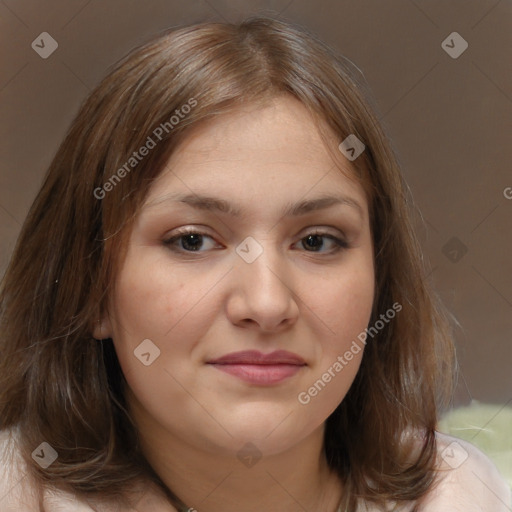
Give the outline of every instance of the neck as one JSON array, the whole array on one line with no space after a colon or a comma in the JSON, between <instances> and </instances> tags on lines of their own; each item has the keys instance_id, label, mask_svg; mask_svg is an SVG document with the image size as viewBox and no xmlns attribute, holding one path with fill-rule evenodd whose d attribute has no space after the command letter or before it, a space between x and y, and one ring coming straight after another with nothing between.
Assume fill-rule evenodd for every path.
<instances>
[{"instance_id":1,"label":"neck","mask_svg":"<svg viewBox=\"0 0 512 512\"><path fill-rule=\"evenodd\" d=\"M283 452L268 456L263 455L259 460L249 451L238 456L210 447L203 450L171 435L162 428L138 422L142 449L148 461L165 484L176 495L191 509L200 512L259 512L263 510L280 510L284 512L336 512L342 495L341 482L337 475L331 471L323 453L324 425L320 427L297 445Z\"/></svg>"}]
</instances>

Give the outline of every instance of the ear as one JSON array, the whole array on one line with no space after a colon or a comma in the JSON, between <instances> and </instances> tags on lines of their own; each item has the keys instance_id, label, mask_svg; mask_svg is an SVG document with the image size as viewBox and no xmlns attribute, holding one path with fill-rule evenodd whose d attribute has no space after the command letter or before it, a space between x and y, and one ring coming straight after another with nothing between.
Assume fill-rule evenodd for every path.
<instances>
[{"instance_id":1,"label":"ear","mask_svg":"<svg viewBox=\"0 0 512 512\"><path fill-rule=\"evenodd\" d=\"M92 327L92 333L93 337L97 340L101 340L111 338L113 337L113 333L112 326L108 313L104 313L100 319L96 319Z\"/></svg>"}]
</instances>

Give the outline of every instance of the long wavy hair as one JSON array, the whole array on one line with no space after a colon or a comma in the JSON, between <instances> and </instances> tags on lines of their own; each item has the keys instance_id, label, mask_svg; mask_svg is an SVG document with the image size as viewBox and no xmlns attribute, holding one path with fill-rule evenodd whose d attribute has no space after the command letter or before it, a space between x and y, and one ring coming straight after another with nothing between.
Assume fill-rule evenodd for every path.
<instances>
[{"instance_id":1,"label":"long wavy hair","mask_svg":"<svg viewBox=\"0 0 512 512\"><path fill-rule=\"evenodd\" d=\"M367 344L359 371L347 395L327 420L324 445L327 461L345 484L344 504L352 511L362 499L384 509L389 502L415 503L435 484L436 450L435 432L439 407L451 396L454 353L448 316L427 282L421 251L410 221L411 197L401 175L396 156L374 112L372 96L353 65L301 27L263 15L237 23L202 23L168 31L133 51L121 60L84 102L56 154L24 224L0 288L0 429L17 429L20 451L35 482L42 487L49 485L88 497L121 499L136 481L157 483L177 507L183 505L152 470L140 450L136 426L128 413L124 397L125 381L111 340L94 340L91 328L105 310L107 298L121 263L132 223L149 189L176 147L198 123L229 113L246 104L262 102L283 94L294 96L309 110L320 128L341 140L354 133L367 148L350 166L367 193L374 246L376 286L371 325L397 301L403 310ZM44 470L31 458L31 453L44 439L58 452L58 459ZM156 145L136 162L129 160L141 147L150 145L149 136ZM346 158L330 144L334 158Z\"/></svg>"}]
</instances>

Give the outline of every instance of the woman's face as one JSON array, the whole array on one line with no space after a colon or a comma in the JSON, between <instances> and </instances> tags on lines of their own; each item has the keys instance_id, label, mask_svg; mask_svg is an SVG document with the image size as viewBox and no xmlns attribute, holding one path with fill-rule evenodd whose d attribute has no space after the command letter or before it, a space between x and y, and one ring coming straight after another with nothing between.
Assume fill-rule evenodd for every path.
<instances>
[{"instance_id":1,"label":"woman's face","mask_svg":"<svg viewBox=\"0 0 512 512\"><path fill-rule=\"evenodd\" d=\"M362 188L337 170L305 108L293 98L281 97L266 107L252 107L217 119L196 129L174 154L153 185L131 232L127 254L119 273L111 300L109 317L104 319L98 335L111 337L128 384L127 399L138 424L180 442L216 453L235 453L250 441L263 453L274 454L296 445L321 427L346 394L358 370L363 353L361 343L353 343L369 323L374 293L374 266L367 202Z\"/></svg>"}]
</instances>

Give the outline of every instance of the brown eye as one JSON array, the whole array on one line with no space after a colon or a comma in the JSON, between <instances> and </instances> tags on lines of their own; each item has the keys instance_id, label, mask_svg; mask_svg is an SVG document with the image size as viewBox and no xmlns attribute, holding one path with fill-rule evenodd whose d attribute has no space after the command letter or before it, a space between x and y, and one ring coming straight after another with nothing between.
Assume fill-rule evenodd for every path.
<instances>
[{"instance_id":1,"label":"brown eye","mask_svg":"<svg viewBox=\"0 0 512 512\"><path fill-rule=\"evenodd\" d=\"M312 233L301 239L301 243L303 248L310 252L327 252L334 253L344 248L348 248L349 246L345 241L330 234L326 233ZM328 241L327 246L331 245L330 246L330 250L322 251L326 244L326 240Z\"/></svg>"},{"instance_id":2,"label":"brown eye","mask_svg":"<svg viewBox=\"0 0 512 512\"><path fill-rule=\"evenodd\" d=\"M163 241L164 244L172 250L178 252L203 252L208 249L218 247L211 237L203 233L195 231L185 231L177 234ZM207 245L207 241L211 241L209 243L210 247L203 247Z\"/></svg>"},{"instance_id":3,"label":"brown eye","mask_svg":"<svg viewBox=\"0 0 512 512\"><path fill-rule=\"evenodd\" d=\"M324 241L322 236L318 235L310 235L302 239L302 243L304 248L311 249L314 251L316 251L322 248L324 244Z\"/></svg>"},{"instance_id":4,"label":"brown eye","mask_svg":"<svg viewBox=\"0 0 512 512\"><path fill-rule=\"evenodd\" d=\"M188 234L180 237L179 240L181 240L181 245L185 250L196 251L202 246L203 242L203 236L199 234Z\"/></svg>"}]
</instances>

